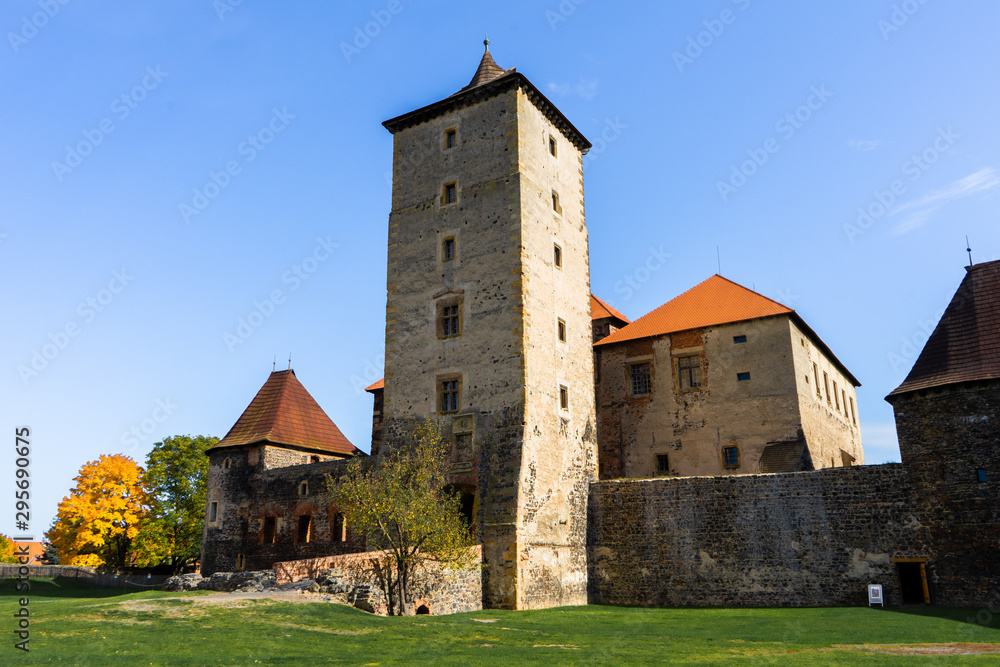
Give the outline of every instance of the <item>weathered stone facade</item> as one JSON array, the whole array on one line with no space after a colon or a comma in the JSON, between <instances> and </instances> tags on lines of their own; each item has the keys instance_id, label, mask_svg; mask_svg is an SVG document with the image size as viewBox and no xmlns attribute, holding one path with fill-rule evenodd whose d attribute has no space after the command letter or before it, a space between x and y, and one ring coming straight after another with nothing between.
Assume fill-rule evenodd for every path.
<instances>
[{"instance_id":1,"label":"weathered stone facade","mask_svg":"<svg viewBox=\"0 0 1000 667\"><path fill-rule=\"evenodd\" d=\"M432 615L449 614L482 609L482 548L477 546L471 548L474 552L474 564L467 568L447 568L433 561L423 561L415 573L415 579L411 583L412 609ZM388 601L386 597L384 577L380 575L380 560L385 552L365 552L354 554L278 563L274 564L278 584L316 578L327 571L352 589L363 587L371 590L367 601L373 612L385 615L388 611Z\"/></svg>"},{"instance_id":2,"label":"weathered stone facade","mask_svg":"<svg viewBox=\"0 0 1000 667\"><path fill-rule=\"evenodd\" d=\"M208 503L219 502L215 522L206 519L201 570L203 577L222 571L259 570L271 568L274 562L363 551L365 547L364 537L355 535L326 499L327 474L335 476L342 472L347 462L339 460L302 464L300 455L298 465L276 468L266 465L282 458L276 455L280 448L263 446L246 450L211 452ZM290 457L299 453L285 452Z\"/></svg>"},{"instance_id":3,"label":"weathered stone facade","mask_svg":"<svg viewBox=\"0 0 1000 667\"><path fill-rule=\"evenodd\" d=\"M1000 425L997 418L1000 401L1000 380L991 380L930 389L892 398L901 453L920 519L933 538L927 557L935 584L937 603L951 606L1000 605L1000 484Z\"/></svg>"},{"instance_id":4,"label":"weathered stone facade","mask_svg":"<svg viewBox=\"0 0 1000 667\"><path fill-rule=\"evenodd\" d=\"M598 346L601 478L744 474L777 471L761 469L762 456L767 446L791 443L802 462L786 471L816 469L864 463L854 385L788 315L769 317ZM678 378L677 359L698 358L702 383L697 389L683 389ZM635 396L630 385L630 369L636 364L649 364L650 391ZM831 388L824 396L816 393L813 362ZM738 460L727 465L722 450L735 446ZM658 470L658 456L667 456L669 469ZM836 402L825 400L837 391ZM745 372L747 381L738 379Z\"/></svg>"},{"instance_id":5,"label":"weathered stone facade","mask_svg":"<svg viewBox=\"0 0 1000 667\"><path fill-rule=\"evenodd\" d=\"M586 560L585 545L587 485L596 475L596 437L593 405L588 247L583 204L582 153L589 145L522 75L498 69L487 53L471 88L431 106L386 122L394 137L393 195L389 226L385 380L381 446L389 446L417 422L431 417L455 443L453 483L474 493L474 522L487 565L484 599L488 607L525 608L586 603Z\"/></svg>"},{"instance_id":6,"label":"weathered stone facade","mask_svg":"<svg viewBox=\"0 0 1000 667\"><path fill-rule=\"evenodd\" d=\"M802 606L866 604L866 584L882 584L888 604L901 603L893 558L925 557L931 536L921 522L909 494L902 465L888 464L786 474L603 481L591 485L589 540L591 603L604 604L660 606Z\"/></svg>"}]
</instances>

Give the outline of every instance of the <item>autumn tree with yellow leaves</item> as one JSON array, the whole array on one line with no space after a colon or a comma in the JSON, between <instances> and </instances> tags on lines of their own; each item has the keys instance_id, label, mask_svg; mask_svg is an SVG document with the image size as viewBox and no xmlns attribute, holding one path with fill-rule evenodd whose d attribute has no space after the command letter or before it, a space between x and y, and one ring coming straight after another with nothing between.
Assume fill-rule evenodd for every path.
<instances>
[{"instance_id":1,"label":"autumn tree with yellow leaves","mask_svg":"<svg viewBox=\"0 0 1000 667\"><path fill-rule=\"evenodd\" d=\"M405 615L411 613L410 586L417 570L424 561L432 560L447 567L467 568L473 564L469 528L462 514L459 496L448 489L446 478L448 445L443 442L436 425L428 420L418 426L413 437L376 458L356 457L348 463L346 473L338 479L328 478L329 500L344 516L352 531L365 535L369 549L385 549L385 555L378 567L382 575L390 613Z\"/></svg>"},{"instance_id":2,"label":"autumn tree with yellow leaves","mask_svg":"<svg viewBox=\"0 0 1000 667\"><path fill-rule=\"evenodd\" d=\"M83 465L75 479L76 485L60 503L56 520L45 536L57 548L62 564L82 566L101 566L119 568L127 565L139 524L145 513L148 503L143 481L143 470L132 458L121 454L102 456Z\"/></svg>"}]
</instances>

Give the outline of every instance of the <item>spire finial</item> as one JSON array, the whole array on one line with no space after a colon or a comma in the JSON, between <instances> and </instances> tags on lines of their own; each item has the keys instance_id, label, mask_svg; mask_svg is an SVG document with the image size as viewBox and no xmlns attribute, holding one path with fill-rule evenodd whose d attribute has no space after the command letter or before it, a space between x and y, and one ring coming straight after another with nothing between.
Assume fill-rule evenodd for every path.
<instances>
[{"instance_id":1,"label":"spire finial","mask_svg":"<svg viewBox=\"0 0 1000 667\"><path fill-rule=\"evenodd\" d=\"M489 50L489 47L490 41L488 38L488 32L487 34L486 32L485 37L483 42L485 47L486 52L490 51Z\"/></svg>"},{"instance_id":2,"label":"spire finial","mask_svg":"<svg viewBox=\"0 0 1000 667\"><path fill-rule=\"evenodd\" d=\"M967 251L969 255L969 265L970 267L974 265L971 253L971 243L970 245L968 236L966 236L967 246Z\"/></svg>"}]
</instances>

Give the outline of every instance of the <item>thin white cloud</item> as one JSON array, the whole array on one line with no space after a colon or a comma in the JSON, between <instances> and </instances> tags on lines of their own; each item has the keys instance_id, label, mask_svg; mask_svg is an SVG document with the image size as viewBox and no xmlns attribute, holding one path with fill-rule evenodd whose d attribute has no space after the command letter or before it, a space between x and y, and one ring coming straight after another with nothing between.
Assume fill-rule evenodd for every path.
<instances>
[{"instance_id":1,"label":"thin white cloud","mask_svg":"<svg viewBox=\"0 0 1000 667\"><path fill-rule=\"evenodd\" d=\"M862 152L866 152L874 150L885 144L885 141L881 140L860 140L852 139L848 141L848 146L853 149Z\"/></svg>"},{"instance_id":2,"label":"thin white cloud","mask_svg":"<svg viewBox=\"0 0 1000 667\"><path fill-rule=\"evenodd\" d=\"M892 229L889 236L898 236L914 230L925 224L935 211L951 201L971 196L978 193L988 191L1000 185L1000 171L991 167L987 167L956 181L944 188L930 192L919 199L899 205L891 211L889 215L894 216L907 211L913 211Z\"/></svg>"},{"instance_id":3,"label":"thin white cloud","mask_svg":"<svg viewBox=\"0 0 1000 667\"><path fill-rule=\"evenodd\" d=\"M865 464L875 464L900 461L900 454L896 431L894 423L869 423L862 421L861 426L863 447L865 456Z\"/></svg>"},{"instance_id":4,"label":"thin white cloud","mask_svg":"<svg viewBox=\"0 0 1000 667\"><path fill-rule=\"evenodd\" d=\"M561 96L566 96L572 94L576 95L588 101L597 95L598 79L585 79L581 78L578 82L573 84L567 83L558 84L554 82L549 82L545 89L551 94L557 94Z\"/></svg>"}]
</instances>

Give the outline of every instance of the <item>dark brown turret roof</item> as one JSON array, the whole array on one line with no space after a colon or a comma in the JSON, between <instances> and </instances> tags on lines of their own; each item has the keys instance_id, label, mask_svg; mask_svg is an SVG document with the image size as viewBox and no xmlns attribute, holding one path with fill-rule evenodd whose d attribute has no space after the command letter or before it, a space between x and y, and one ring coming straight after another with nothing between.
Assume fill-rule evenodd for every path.
<instances>
[{"instance_id":1,"label":"dark brown turret roof","mask_svg":"<svg viewBox=\"0 0 1000 667\"><path fill-rule=\"evenodd\" d=\"M486 49L480 63L474 76L470 83L461 90L463 91L487 83L505 74L507 71L497 65L493 59L488 49L488 39L485 41Z\"/></svg>"},{"instance_id":2,"label":"dark brown turret roof","mask_svg":"<svg viewBox=\"0 0 1000 667\"><path fill-rule=\"evenodd\" d=\"M305 450L348 456L360 452L347 439L298 380L292 370L273 372L235 424L221 441L209 450L259 443L270 443Z\"/></svg>"},{"instance_id":3,"label":"dark brown turret roof","mask_svg":"<svg viewBox=\"0 0 1000 667\"><path fill-rule=\"evenodd\" d=\"M963 382L1000 379L1000 260L967 267L966 275L904 382L888 395L887 399L909 392Z\"/></svg>"}]
</instances>

